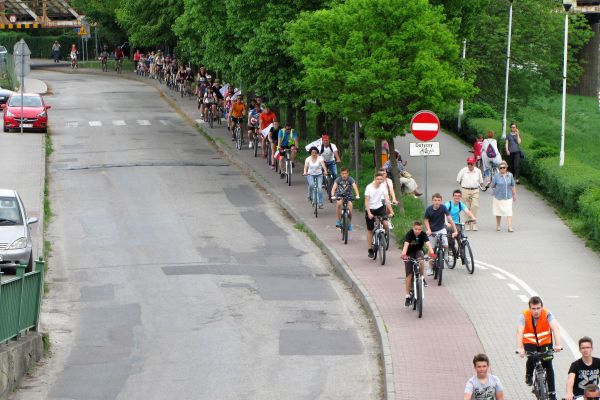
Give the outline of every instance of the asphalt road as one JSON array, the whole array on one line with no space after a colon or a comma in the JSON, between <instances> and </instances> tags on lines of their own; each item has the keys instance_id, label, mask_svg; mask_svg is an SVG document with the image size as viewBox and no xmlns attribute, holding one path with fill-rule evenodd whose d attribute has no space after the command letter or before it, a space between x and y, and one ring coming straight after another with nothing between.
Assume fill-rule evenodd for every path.
<instances>
[{"instance_id":1,"label":"asphalt road","mask_svg":"<svg viewBox=\"0 0 600 400\"><path fill-rule=\"evenodd\" d=\"M294 229L281 210L240 171L226 162L194 129L186 124L158 95L157 91L145 84L113 78L58 72L36 72L34 76L48 82L52 95L46 98L52 106L51 122L54 151L48 166L53 214L47 238L53 244L48 279L50 291L44 304L43 325L53 341L52 354L15 395L15 399L314 399L378 399L380 386L377 345L369 322L348 289L336 278L323 256L303 234Z\"/></svg>"}]
</instances>

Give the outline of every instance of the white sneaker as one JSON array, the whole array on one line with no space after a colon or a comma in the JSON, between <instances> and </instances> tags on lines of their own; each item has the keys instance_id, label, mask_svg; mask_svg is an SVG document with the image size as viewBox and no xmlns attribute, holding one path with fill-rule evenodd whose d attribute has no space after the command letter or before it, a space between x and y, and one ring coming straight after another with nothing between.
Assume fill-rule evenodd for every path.
<instances>
[{"instance_id":1,"label":"white sneaker","mask_svg":"<svg viewBox=\"0 0 600 400\"><path fill-rule=\"evenodd\" d=\"M431 276L433 275L433 270L429 268L427 268L426 271L426 275Z\"/></svg>"},{"instance_id":2,"label":"white sneaker","mask_svg":"<svg viewBox=\"0 0 600 400\"><path fill-rule=\"evenodd\" d=\"M253 144L251 141L249 144L249 148L252 149L253 148Z\"/></svg>"}]
</instances>

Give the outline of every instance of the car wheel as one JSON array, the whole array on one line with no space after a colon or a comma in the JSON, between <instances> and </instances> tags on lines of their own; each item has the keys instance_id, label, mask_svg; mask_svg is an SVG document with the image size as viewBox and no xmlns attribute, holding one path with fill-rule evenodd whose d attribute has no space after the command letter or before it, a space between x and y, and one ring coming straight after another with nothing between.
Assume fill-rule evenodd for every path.
<instances>
[{"instance_id":1,"label":"car wheel","mask_svg":"<svg viewBox=\"0 0 600 400\"><path fill-rule=\"evenodd\" d=\"M43 133L47 133L47 127L45 127L41 129L42 134Z\"/></svg>"},{"instance_id":2,"label":"car wheel","mask_svg":"<svg viewBox=\"0 0 600 400\"><path fill-rule=\"evenodd\" d=\"M3 131L5 132L9 132L9 129L7 127L3 127Z\"/></svg>"}]
</instances>

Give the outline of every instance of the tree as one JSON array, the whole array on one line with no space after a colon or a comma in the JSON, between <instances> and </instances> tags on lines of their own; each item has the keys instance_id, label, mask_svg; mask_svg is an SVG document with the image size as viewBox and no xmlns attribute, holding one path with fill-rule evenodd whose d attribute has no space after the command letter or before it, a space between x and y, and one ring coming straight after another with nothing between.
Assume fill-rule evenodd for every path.
<instances>
[{"instance_id":1,"label":"tree","mask_svg":"<svg viewBox=\"0 0 600 400\"><path fill-rule=\"evenodd\" d=\"M119 8L116 11L117 20L119 24L128 34L130 43L134 46L151 47L167 45L176 43L176 37L172 30L172 25L174 20L183 13L183 0L121 0Z\"/></svg>"},{"instance_id":2,"label":"tree","mask_svg":"<svg viewBox=\"0 0 600 400\"><path fill-rule=\"evenodd\" d=\"M116 18L115 11L120 4L120 0L72 0L71 3L73 7L86 16L88 20L97 24L99 35L101 42L107 42L111 44L115 44L123 42L126 38L126 34L116 22Z\"/></svg>"},{"instance_id":3,"label":"tree","mask_svg":"<svg viewBox=\"0 0 600 400\"><path fill-rule=\"evenodd\" d=\"M463 80L458 69L459 48L456 37L444 23L444 17L439 8L430 6L426 0L348 0L329 9L301 14L296 21L289 24L287 32L291 41L290 54L303 65L301 86L311 98L318 98L325 112L363 123L367 135L374 138L385 139L390 143L390 151L393 152L393 138L404 133L413 114L420 109L441 109L450 101L474 93L469 81Z\"/></svg>"}]
</instances>

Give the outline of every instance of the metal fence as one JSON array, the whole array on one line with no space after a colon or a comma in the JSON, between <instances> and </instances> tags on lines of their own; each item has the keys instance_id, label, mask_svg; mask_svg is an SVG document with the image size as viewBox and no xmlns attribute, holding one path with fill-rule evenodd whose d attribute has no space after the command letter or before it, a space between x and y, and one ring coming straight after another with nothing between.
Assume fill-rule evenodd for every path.
<instances>
[{"instance_id":1,"label":"metal fence","mask_svg":"<svg viewBox=\"0 0 600 400\"><path fill-rule=\"evenodd\" d=\"M3 273L0 271L0 344L12 339L24 332L30 330L37 330L38 324L41 301L43 293L44 271L44 266L45 262L41 258L35 262L35 270L31 272L25 273L26 265L23 263L17 267L16 275L12 278L3 281Z\"/></svg>"}]
</instances>

